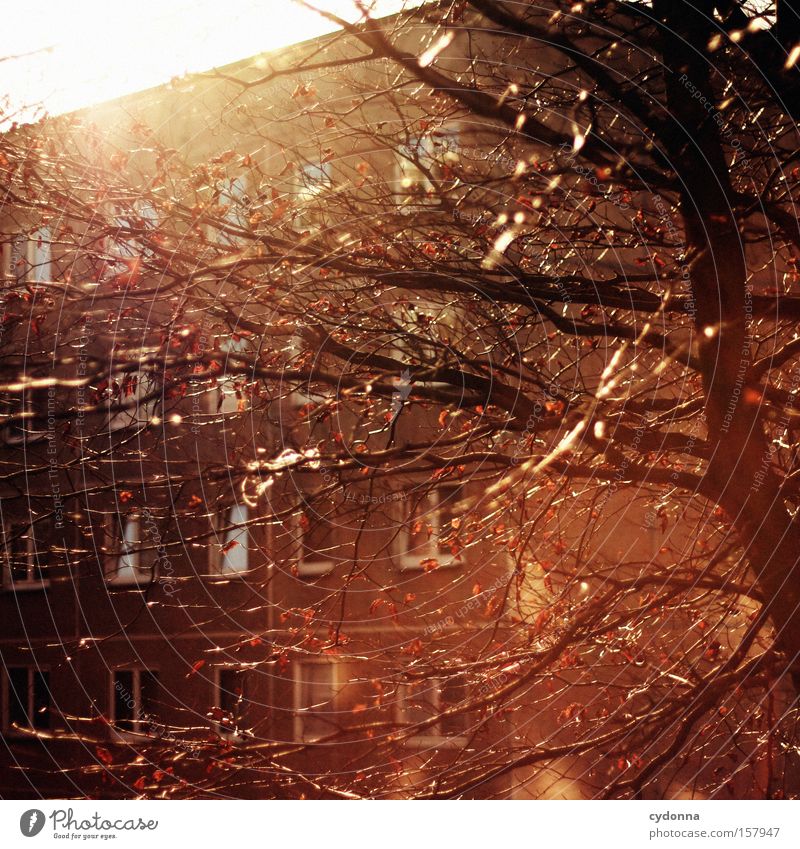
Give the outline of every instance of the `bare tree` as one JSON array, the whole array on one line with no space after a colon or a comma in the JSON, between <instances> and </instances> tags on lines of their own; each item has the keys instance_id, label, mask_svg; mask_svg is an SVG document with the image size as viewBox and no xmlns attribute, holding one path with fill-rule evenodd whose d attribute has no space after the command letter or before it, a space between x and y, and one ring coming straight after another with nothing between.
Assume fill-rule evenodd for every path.
<instances>
[{"instance_id":1,"label":"bare tree","mask_svg":"<svg viewBox=\"0 0 800 849\"><path fill-rule=\"evenodd\" d=\"M96 568L103 527L136 505L142 562L159 562L120 633L162 605L201 631L233 621L242 645L217 647L278 681L298 662L334 657L344 670L336 712L319 731L287 740L268 713L247 729L234 708L208 714L220 733L208 736L185 705L186 722L140 740L138 763L102 747L106 772L140 793L240 795L245 782L267 795L455 797L528 793L663 797L690 794L778 797L796 794L800 628L797 319L797 107L798 13L794 3L471 3L431 3L387 20L347 24L335 35L260 62L206 73L128 103L125 123L116 108L55 119L1 137L4 237L9 253L19 233L52 244L47 273L36 277L36 251L14 258L6 287L2 363L7 428L20 433L3 462L3 508L42 524L56 516L80 535L50 548L49 567ZM244 532L259 540L269 567L231 607L199 593L199 551L226 557ZM101 745L88 715L68 723L76 740ZM37 391L52 399L45 416L32 405ZM398 544L415 569L397 574ZM247 512L229 513L231 493Z\"/></svg>"}]
</instances>

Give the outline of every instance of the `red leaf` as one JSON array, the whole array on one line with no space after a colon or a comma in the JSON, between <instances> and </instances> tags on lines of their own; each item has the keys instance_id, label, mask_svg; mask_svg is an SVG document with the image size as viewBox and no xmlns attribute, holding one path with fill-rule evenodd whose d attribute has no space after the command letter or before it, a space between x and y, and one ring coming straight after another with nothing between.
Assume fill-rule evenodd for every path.
<instances>
[{"instance_id":1,"label":"red leaf","mask_svg":"<svg viewBox=\"0 0 800 849\"><path fill-rule=\"evenodd\" d=\"M196 674L207 662L203 659L197 661L192 665L192 669L187 677L190 677Z\"/></svg>"},{"instance_id":2,"label":"red leaf","mask_svg":"<svg viewBox=\"0 0 800 849\"><path fill-rule=\"evenodd\" d=\"M289 209L291 205L290 201L286 200L276 204L269 222L274 223L281 219Z\"/></svg>"},{"instance_id":3,"label":"red leaf","mask_svg":"<svg viewBox=\"0 0 800 849\"><path fill-rule=\"evenodd\" d=\"M141 268L141 258L124 259L123 264L127 267L127 271L116 275L113 280L113 284L119 288L129 287L134 288L139 279Z\"/></svg>"},{"instance_id":4,"label":"red leaf","mask_svg":"<svg viewBox=\"0 0 800 849\"><path fill-rule=\"evenodd\" d=\"M540 634L549 620L551 615L549 610L545 608L538 614L534 622L533 634Z\"/></svg>"},{"instance_id":5,"label":"red leaf","mask_svg":"<svg viewBox=\"0 0 800 849\"><path fill-rule=\"evenodd\" d=\"M210 160L214 163L219 164L225 164L229 162L236 156L236 152L232 149L230 149Z\"/></svg>"},{"instance_id":6,"label":"red leaf","mask_svg":"<svg viewBox=\"0 0 800 849\"><path fill-rule=\"evenodd\" d=\"M97 746L95 750L97 756L104 764L109 765L113 762L113 756L109 750L105 748Z\"/></svg>"},{"instance_id":7,"label":"red leaf","mask_svg":"<svg viewBox=\"0 0 800 849\"><path fill-rule=\"evenodd\" d=\"M296 86L291 96L295 99L299 98L314 97L316 94L316 87L312 84L301 83Z\"/></svg>"},{"instance_id":8,"label":"red leaf","mask_svg":"<svg viewBox=\"0 0 800 849\"><path fill-rule=\"evenodd\" d=\"M419 656L423 652L424 646L422 642L419 638L416 638L407 646L403 649L403 653L409 654L413 656Z\"/></svg>"}]
</instances>

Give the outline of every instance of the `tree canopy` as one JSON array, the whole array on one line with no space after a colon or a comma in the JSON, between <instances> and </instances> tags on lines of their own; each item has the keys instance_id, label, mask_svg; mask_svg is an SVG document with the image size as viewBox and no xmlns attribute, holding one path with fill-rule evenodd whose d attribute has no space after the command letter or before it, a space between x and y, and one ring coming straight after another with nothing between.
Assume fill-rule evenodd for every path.
<instances>
[{"instance_id":1,"label":"tree canopy","mask_svg":"<svg viewBox=\"0 0 800 849\"><path fill-rule=\"evenodd\" d=\"M213 533L175 531L233 492L251 511L230 521L271 533L270 557L284 570L286 529L337 525L342 534L328 556L344 565L305 608L283 609L273 629L251 640L249 661L276 674L300 657L336 655L352 666L366 656L382 670L351 679L367 693L330 737L342 757L312 775L299 758L313 743L293 745L257 734L212 755L222 767L184 785L146 777L137 791L180 794L234 792L238 775L251 770L268 794L476 796L503 779L537 793L659 797L691 794L777 797L795 794L800 639L798 338L800 229L797 222L800 19L796 2L602 2L534 4L473 0L424 4L384 20L365 19L333 35L250 63L176 80L166 89L9 132L0 138L3 237L10 255L19 234L52 245L52 256L14 255L4 293L2 384L7 430L45 427L29 403L36 392L58 397L47 413L59 450L48 460L44 444L8 448L2 470L4 508L51 518L53 476L65 516L85 535L99 519L78 511L94 499L145 499L162 522L164 556L215 544ZM413 588L380 570L380 543L360 545L368 530L409 536L424 554ZM464 745L450 756L397 749L403 741L451 723ZM148 758L181 776L190 726L148 743ZM386 712L391 693L426 684L443 693L423 715ZM356 626L384 626L391 636L365 646ZM266 591L273 574L247 606L279 608ZM409 499L422 508L411 524L395 508ZM91 546L75 546L68 561L90 562ZM233 612L203 608L207 624Z\"/></svg>"}]
</instances>

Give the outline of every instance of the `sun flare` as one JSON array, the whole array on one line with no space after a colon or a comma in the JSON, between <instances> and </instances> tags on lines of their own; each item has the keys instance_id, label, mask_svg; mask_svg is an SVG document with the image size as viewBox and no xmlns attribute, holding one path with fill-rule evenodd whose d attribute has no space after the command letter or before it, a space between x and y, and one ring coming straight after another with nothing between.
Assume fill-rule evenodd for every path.
<instances>
[{"instance_id":1,"label":"sun flare","mask_svg":"<svg viewBox=\"0 0 800 849\"><path fill-rule=\"evenodd\" d=\"M31 0L6 11L0 39L0 105L7 120L27 121L43 113L60 114L160 84L184 73L208 69L333 31L336 25L294 0L236 0L221 5L217 0L139 0L135 4L109 3L105 0L81 0L62 4L47 0ZM353 0L318 0L314 6L355 22L361 14ZM383 0L373 5L375 15L390 13L402 4Z\"/></svg>"}]
</instances>

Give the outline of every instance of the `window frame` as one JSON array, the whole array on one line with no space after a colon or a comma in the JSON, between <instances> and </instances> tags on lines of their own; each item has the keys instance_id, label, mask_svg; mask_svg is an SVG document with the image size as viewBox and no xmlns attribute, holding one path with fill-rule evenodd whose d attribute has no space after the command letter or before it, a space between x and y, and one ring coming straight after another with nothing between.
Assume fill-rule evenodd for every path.
<instances>
[{"instance_id":1,"label":"window frame","mask_svg":"<svg viewBox=\"0 0 800 849\"><path fill-rule=\"evenodd\" d=\"M303 517L307 520L310 528L315 518L308 518L305 513L307 508L314 508L305 499L301 499L298 507L299 513L292 522L297 534L297 555L296 562L298 578L318 578L333 573L336 565L336 558L326 558L322 557L318 560L308 560L305 556L307 548L306 543L306 530L303 526Z\"/></svg>"},{"instance_id":2,"label":"window frame","mask_svg":"<svg viewBox=\"0 0 800 849\"><path fill-rule=\"evenodd\" d=\"M156 231L159 224L159 217L155 205L149 200L137 199L130 212L122 212L115 215L116 231L115 244L117 248L118 267L116 271L123 273L130 270L127 263L134 259L149 258L153 257L153 252L137 235L131 234L122 238L122 234L132 231L137 223L142 223L142 230Z\"/></svg>"},{"instance_id":3,"label":"window frame","mask_svg":"<svg viewBox=\"0 0 800 849\"><path fill-rule=\"evenodd\" d=\"M434 746L438 748L460 748L467 745L470 710L458 715L465 727L456 733L445 733L441 726L442 722L441 712L443 708L444 684L451 680L435 676L431 678L423 679L419 682L431 688L435 699L430 703L434 711L439 715L435 723L431 725L421 733L411 735L404 741L406 745L423 747ZM410 699L407 691L416 682L400 682L397 688L397 699L395 705L395 721L404 726L404 730L410 730L408 712L413 709L413 705L409 706ZM459 686L466 687L466 682L462 681Z\"/></svg>"},{"instance_id":4,"label":"window frame","mask_svg":"<svg viewBox=\"0 0 800 849\"><path fill-rule=\"evenodd\" d=\"M224 673L231 672L240 676L242 684L237 702L240 708L230 712L233 723L233 727L225 727L223 719L212 719L213 726L216 732L221 738L233 742L242 742L245 738L250 736L243 727L244 714L248 701L248 674L251 670L245 666L235 667L216 666L213 671L212 682L213 694L212 707L220 711L224 711L222 693L223 695L222 679ZM231 690L224 691L235 695Z\"/></svg>"},{"instance_id":5,"label":"window frame","mask_svg":"<svg viewBox=\"0 0 800 849\"><path fill-rule=\"evenodd\" d=\"M18 665L14 664L8 665L4 664L2 668L2 732L5 737L28 737L30 732L50 732L52 728L52 714L53 706L52 689L50 681L50 667L26 664ZM42 725L36 725L33 721L25 727L11 728L11 670L26 670L27 686L25 710L29 721L36 714L41 714L41 710L36 711L35 692L36 674L42 676L47 697L47 704L44 713L46 717L46 723Z\"/></svg>"},{"instance_id":6,"label":"window frame","mask_svg":"<svg viewBox=\"0 0 800 849\"><path fill-rule=\"evenodd\" d=\"M211 516L214 533L208 549L208 570L211 578L220 581L236 578L244 578L252 574L253 568L250 559L253 548L249 522L251 517L249 506L238 502L217 508ZM245 563L244 568L225 568L224 564L229 554L222 549L231 542L238 542L236 549L244 551ZM234 520L230 515L235 511L244 511L244 519ZM224 531L224 541L220 541L220 534Z\"/></svg>"},{"instance_id":7,"label":"window frame","mask_svg":"<svg viewBox=\"0 0 800 849\"><path fill-rule=\"evenodd\" d=\"M235 340L231 337L220 344L219 348L223 361L223 371L215 377L215 383L206 394L206 412L212 416L221 416L225 419L244 413L252 408L252 398L245 390L246 386L255 382L248 379L248 373L228 375L227 370L228 359L239 354L255 357L257 351L253 338L231 331L240 337ZM233 391L227 391L227 387L231 387ZM232 404L228 402L232 398Z\"/></svg>"},{"instance_id":8,"label":"window frame","mask_svg":"<svg viewBox=\"0 0 800 849\"><path fill-rule=\"evenodd\" d=\"M236 176L222 178L216 185L216 193L217 203L228 208L220 215L219 220L232 227L246 231L251 230L249 221L252 205L252 199L248 193L251 181L248 174L240 174ZM205 237L211 246L228 249L237 247L241 248L244 243L242 237L230 234L209 222L204 225Z\"/></svg>"},{"instance_id":9,"label":"window frame","mask_svg":"<svg viewBox=\"0 0 800 849\"><path fill-rule=\"evenodd\" d=\"M51 281L53 261L52 252L52 231L49 225L42 225L30 233L17 233L8 241L2 243L0 254L0 277L3 283L16 285L37 284ZM13 266L21 262L24 266L18 274ZM15 261L15 253L18 257Z\"/></svg>"},{"instance_id":10,"label":"window frame","mask_svg":"<svg viewBox=\"0 0 800 849\"><path fill-rule=\"evenodd\" d=\"M307 718L314 718L316 714L332 713L336 716L341 689L344 683L341 679L340 663L333 659L314 658L295 661L293 665L294 670L293 681L292 705L293 709L293 734L295 742L314 743L335 732L333 727L330 732L325 732L318 735L307 732L305 725ZM302 677L302 671L307 668L326 668L330 670L330 678L329 682L331 695L329 702L331 709L325 712L314 712L309 709L314 705L303 705L303 688L310 682Z\"/></svg>"},{"instance_id":11,"label":"window frame","mask_svg":"<svg viewBox=\"0 0 800 849\"><path fill-rule=\"evenodd\" d=\"M308 386L304 380L300 386L288 389L285 394L286 404L295 415L303 408L312 405L316 407L323 403L324 397L318 389L315 396L306 391ZM291 334L288 347L288 357L287 368L297 368L296 361L306 353L304 340L300 333ZM313 428L313 423L308 420L304 420L305 425ZM287 380L282 377L282 381Z\"/></svg>"},{"instance_id":12,"label":"window frame","mask_svg":"<svg viewBox=\"0 0 800 849\"><path fill-rule=\"evenodd\" d=\"M304 162L297 171L297 183L294 195L295 211L293 222L294 226L302 230L319 231L322 227L321 210L313 207L314 202L318 200L323 193L333 188L333 170L330 162L317 160Z\"/></svg>"},{"instance_id":13,"label":"window frame","mask_svg":"<svg viewBox=\"0 0 800 849\"><path fill-rule=\"evenodd\" d=\"M441 483L425 492L424 498L435 497L435 505L417 521L425 521L425 516L430 516L433 521L427 522L432 528L427 544L428 549L423 552L411 552L412 537L410 523L415 520L409 511L412 507L418 508L423 500L408 496L398 500L402 512L401 528L395 537L395 549L394 558L400 573L433 571L444 568L448 569L459 568L465 565L464 559L459 555L441 553L439 549L439 538L447 525L442 508L442 491L447 489L463 493L464 487L462 483ZM434 570L425 569L423 562L434 558L439 564ZM460 495L454 500L457 504L461 499Z\"/></svg>"},{"instance_id":14,"label":"window frame","mask_svg":"<svg viewBox=\"0 0 800 849\"><path fill-rule=\"evenodd\" d=\"M437 204L436 185L419 165L425 166L429 171L434 167L440 167L442 158L449 152L460 148L459 140L462 133L460 123L451 122L423 134L410 134L395 149L396 201L406 215L423 211ZM422 191L413 191L416 185L421 186Z\"/></svg>"},{"instance_id":15,"label":"window frame","mask_svg":"<svg viewBox=\"0 0 800 849\"><path fill-rule=\"evenodd\" d=\"M26 413L33 414L28 418L22 419L14 424L5 424L2 431L4 443L8 445L24 445L42 442L48 438L48 430L28 430L30 424L43 420L47 421L48 415L47 402L49 398L49 388L38 386L29 386L18 393L4 393L5 397L4 403L14 404L19 401L19 413ZM14 432L13 428L19 428L22 432ZM14 415L13 409L9 414Z\"/></svg>"},{"instance_id":16,"label":"window frame","mask_svg":"<svg viewBox=\"0 0 800 849\"><path fill-rule=\"evenodd\" d=\"M13 592L48 589L50 585L50 579L45 577L38 562L36 536L34 530L36 521L16 523L8 520L2 523L3 549L2 576L2 589ZM9 533L14 527L27 528L26 535L26 578L20 582L13 578L13 567L10 561L8 543ZM38 571L40 577L29 577Z\"/></svg>"},{"instance_id":17,"label":"window frame","mask_svg":"<svg viewBox=\"0 0 800 849\"><path fill-rule=\"evenodd\" d=\"M106 586L144 589L155 583L158 578L158 555L156 550L144 552L153 556L154 562L149 565L141 565L142 546L145 541L141 539L142 531L142 513L135 510L122 514L116 510L106 514L103 531L105 536L104 577ZM128 539L128 528L134 521L137 527L138 540ZM128 553L124 551L125 546L133 544L138 541L138 547ZM118 564L127 557L135 561L123 567ZM116 568L111 568L111 562L117 563ZM143 578L137 577L137 573L143 573ZM152 547L144 546L145 550Z\"/></svg>"},{"instance_id":18,"label":"window frame","mask_svg":"<svg viewBox=\"0 0 800 849\"><path fill-rule=\"evenodd\" d=\"M112 668L109 677L109 691L108 714L110 725L113 735L122 740L133 737L152 736L142 726L158 727L160 722L157 716L145 713L142 703L142 673L154 676L158 688L162 687L160 672L159 668L138 666ZM118 692L116 685L116 678L118 673L128 672L132 673L133 701L131 728L118 728L116 723L123 720L116 716L116 696Z\"/></svg>"}]
</instances>

